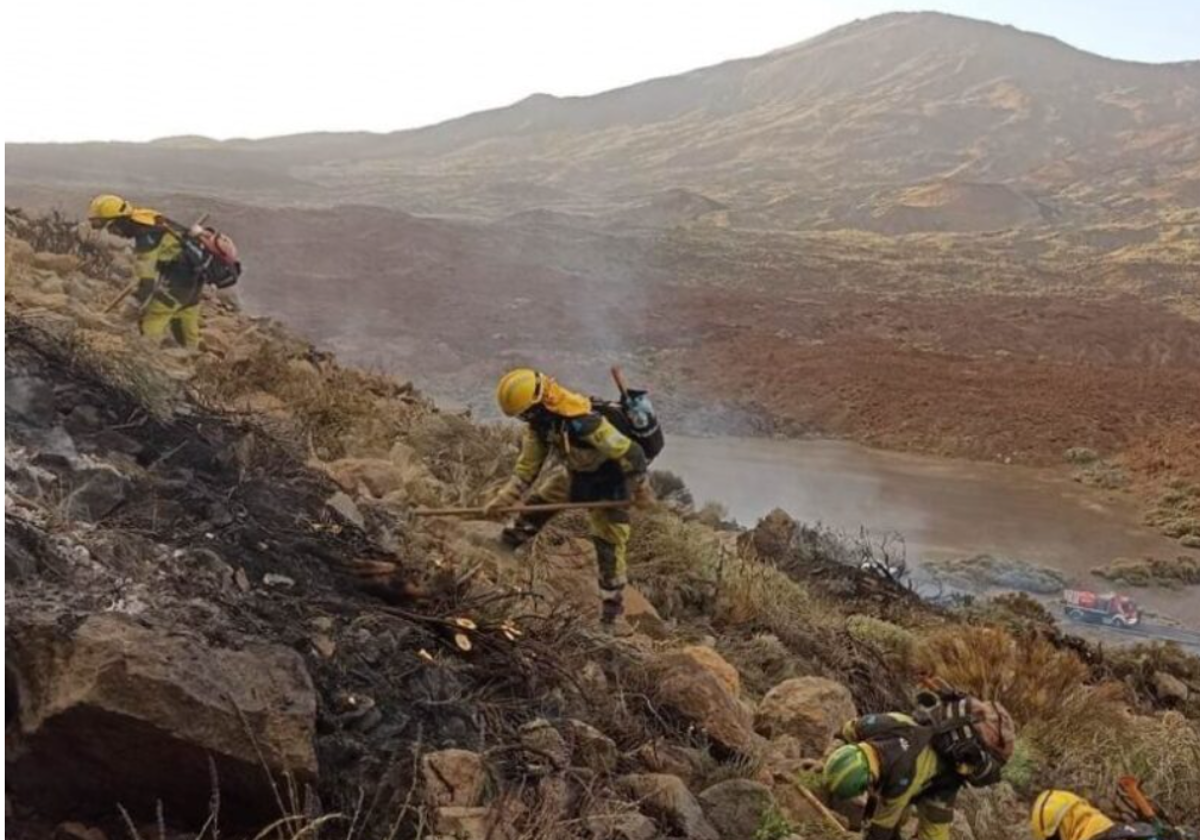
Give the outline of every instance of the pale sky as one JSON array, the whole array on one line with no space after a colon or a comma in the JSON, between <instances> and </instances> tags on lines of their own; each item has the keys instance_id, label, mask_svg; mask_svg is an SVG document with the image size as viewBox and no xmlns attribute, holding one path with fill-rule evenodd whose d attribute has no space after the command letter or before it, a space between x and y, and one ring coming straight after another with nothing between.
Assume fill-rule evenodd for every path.
<instances>
[{"instance_id":1,"label":"pale sky","mask_svg":"<svg viewBox=\"0 0 1200 840\"><path fill-rule=\"evenodd\" d=\"M5 83L2 133L6 141L144 140L185 133L221 138L260 137L308 131L391 130L418 126L509 103L536 92L576 96L787 46L854 19L897 10L932 9L991 20L1049 34L1080 48L1118 58L1155 62L1200 59L1200 0L925 0L914 5L894 0L463 0L299 3L211 0L116 3L93 0L13 0L3 8Z\"/></svg>"}]
</instances>

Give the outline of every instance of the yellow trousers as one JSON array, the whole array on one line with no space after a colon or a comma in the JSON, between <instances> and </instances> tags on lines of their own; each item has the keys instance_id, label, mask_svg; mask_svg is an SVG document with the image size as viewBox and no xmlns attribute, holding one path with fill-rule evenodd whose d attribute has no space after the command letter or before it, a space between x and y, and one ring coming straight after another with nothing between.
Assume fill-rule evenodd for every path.
<instances>
[{"instance_id":1,"label":"yellow trousers","mask_svg":"<svg viewBox=\"0 0 1200 840\"><path fill-rule=\"evenodd\" d=\"M619 615L621 611L622 592L626 584L628 543L631 535L630 515L626 509L595 509L588 511L589 530L596 552L598 580L606 610ZM537 482L525 502L530 504L566 502L571 499L571 476L564 468L552 468ZM552 515L541 514L522 516L536 532Z\"/></svg>"},{"instance_id":2,"label":"yellow trousers","mask_svg":"<svg viewBox=\"0 0 1200 840\"><path fill-rule=\"evenodd\" d=\"M170 304L157 299L149 301L143 312L140 324L140 334L153 339L161 339L169 332L180 346L190 349L195 349L199 347L201 326L200 305L182 306Z\"/></svg>"}]
</instances>

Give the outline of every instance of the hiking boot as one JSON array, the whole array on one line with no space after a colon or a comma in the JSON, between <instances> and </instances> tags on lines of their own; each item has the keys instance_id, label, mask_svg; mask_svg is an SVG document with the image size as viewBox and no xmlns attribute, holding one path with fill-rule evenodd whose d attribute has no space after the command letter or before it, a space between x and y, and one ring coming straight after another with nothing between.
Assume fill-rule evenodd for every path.
<instances>
[{"instance_id":1,"label":"hiking boot","mask_svg":"<svg viewBox=\"0 0 1200 840\"><path fill-rule=\"evenodd\" d=\"M518 522L506 527L502 530L500 539L503 545L511 549L515 550L534 538L538 534L538 529L523 523Z\"/></svg>"}]
</instances>

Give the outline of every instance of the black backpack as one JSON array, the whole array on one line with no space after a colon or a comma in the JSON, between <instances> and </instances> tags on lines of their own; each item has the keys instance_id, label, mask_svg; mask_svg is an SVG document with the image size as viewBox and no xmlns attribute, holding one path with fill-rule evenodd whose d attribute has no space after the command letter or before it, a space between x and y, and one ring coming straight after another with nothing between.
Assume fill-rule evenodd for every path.
<instances>
[{"instance_id":1,"label":"black backpack","mask_svg":"<svg viewBox=\"0 0 1200 840\"><path fill-rule=\"evenodd\" d=\"M663 450L665 443L664 436L654 409L646 391L630 389L623 392L619 401L611 401L592 398L593 408L623 434L639 444L649 463Z\"/></svg>"},{"instance_id":2,"label":"black backpack","mask_svg":"<svg viewBox=\"0 0 1200 840\"><path fill-rule=\"evenodd\" d=\"M942 755L957 766L964 765L973 768L967 780L973 787L984 787L994 784L1000 780L1001 773L1011 754L1011 720L1003 707L996 703L988 704L943 685L929 688L918 693L914 719L933 733L931 745ZM989 711L994 718L993 734L1006 736L1005 743L997 744L988 743L980 727Z\"/></svg>"}]
</instances>

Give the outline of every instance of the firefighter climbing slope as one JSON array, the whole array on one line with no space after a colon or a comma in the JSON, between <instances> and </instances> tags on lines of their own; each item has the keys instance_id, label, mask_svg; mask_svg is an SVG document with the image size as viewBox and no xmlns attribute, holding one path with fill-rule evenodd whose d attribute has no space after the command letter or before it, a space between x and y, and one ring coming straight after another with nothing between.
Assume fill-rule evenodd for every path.
<instances>
[{"instance_id":1,"label":"firefighter climbing slope","mask_svg":"<svg viewBox=\"0 0 1200 840\"><path fill-rule=\"evenodd\" d=\"M118 195L97 195L89 205L88 218L92 227L132 241L136 287L133 292L140 311L139 330L148 338L162 340L169 333L180 346L191 349L199 348L201 324L200 302L204 284L210 283L219 288L227 288L237 282L242 270L233 241L216 230L198 225L187 228L148 208L137 208Z\"/></svg>"},{"instance_id":2,"label":"firefighter climbing slope","mask_svg":"<svg viewBox=\"0 0 1200 840\"><path fill-rule=\"evenodd\" d=\"M525 423L520 452L511 478L488 502L484 510L492 515L525 498L529 504L629 500L638 505L648 505L653 499L646 475L647 456L641 443L619 430L591 399L568 390L542 372L522 367L502 376L495 396L504 415L521 419ZM626 632L623 620L623 595L626 582L626 552L631 530L630 515L626 508L589 509L589 529L596 554L601 600L601 622L606 629ZM514 528L534 533L550 516L541 514L520 519ZM547 465L552 452L566 469Z\"/></svg>"},{"instance_id":3,"label":"firefighter climbing slope","mask_svg":"<svg viewBox=\"0 0 1200 840\"><path fill-rule=\"evenodd\" d=\"M822 780L829 795L834 801L849 800L868 793L864 840L896 840L911 811L918 817L918 840L949 840L958 790L965 785L984 788L1000 781L1000 770L1011 755L1014 741L1013 721L1001 705L963 696L931 697L912 716L899 713L872 715L846 722L841 736L847 743L833 752L826 761Z\"/></svg>"}]
</instances>

